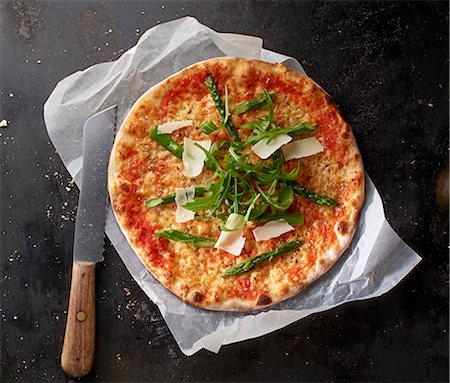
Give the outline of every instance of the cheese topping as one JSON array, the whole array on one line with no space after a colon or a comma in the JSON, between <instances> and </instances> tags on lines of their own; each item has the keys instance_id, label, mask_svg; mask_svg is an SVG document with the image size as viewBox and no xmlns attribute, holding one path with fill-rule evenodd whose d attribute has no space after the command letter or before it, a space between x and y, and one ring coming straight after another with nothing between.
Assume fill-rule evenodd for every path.
<instances>
[{"instance_id":1,"label":"cheese topping","mask_svg":"<svg viewBox=\"0 0 450 383\"><path fill-rule=\"evenodd\" d=\"M182 223L187 222L194 219L195 215L195 212L184 208L183 205L194 200L193 198L195 194L195 187L189 187L187 188L176 188L176 194L175 198L176 206L176 223Z\"/></svg>"},{"instance_id":2,"label":"cheese topping","mask_svg":"<svg viewBox=\"0 0 450 383\"><path fill-rule=\"evenodd\" d=\"M266 159L271 156L274 152L284 145L291 141L293 138L288 135L284 134L280 134L274 138L268 143L269 140L266 138L262 139L251 147L252 151L262 159Z\"/></svg>"},{"instance_id":3,"label":"cheese topping","mask_svg":"<svg viewBox=\"0 0 450 383\"><path fill-rule=\"evenodd\" d=\"M284 158L287 161L291 159L301 158L310 156L318 153L323 151L324 147L320 143L314 136L309 138L297 140L283 147L282 150Z\"/></svg>"},{"instance_id":4,"label":"cheese topping","mask_svg":"<svg viewBox=\"0 0 450 383\"><path fill-rule=\"evenodd\" d=\"M167 122L159 126L158 127L158 133L161 134L169 134L176 130L193 125L193 121L191 120L185 120L187 121Z\"/></svg>"},{"instance_id":5,"label":"cheese topping","mask_svg":"<svg viewBox=\"0 0 450 383\"><path fill-rule=\"evenodd\" d=\"M244 246L246 238L243 235L242 222L243 216L238 214L232 213L228 218L226 222L225 227L230 230L234 228L242 227L240 229L232 231L222 231L214 247L223 250L236 256L240 255Z\"/></svg>"},{"instance_id":6,"label":"cheese topping","mask_svg":"<svg viewBox=\"0 0 450 383\"><path fill-rule=\"evenodd\" d=\"M295 229L290 225L283 219L278 220L270 221L262 226L256 228L252 231L256 241L260 241L267 240L273 238L280 237L278 236Z\"/></svg>"},{"instance_id":7,"label":"cheese topping","mask_svg":"<svg viewBox=\"0 0 450 383\"><path fill-rule=\"evenodd\" d=\"M201 174L206 156L206 154L199 148L195 145L196 143L203 147L205 150L209 151L211 144L210 140L199 141L195 141L189 138L185 137L184 140L184 148L182 158L183 163L184 167L184 176L189 177L195 177Z\"/></svg>"}]
</instances>

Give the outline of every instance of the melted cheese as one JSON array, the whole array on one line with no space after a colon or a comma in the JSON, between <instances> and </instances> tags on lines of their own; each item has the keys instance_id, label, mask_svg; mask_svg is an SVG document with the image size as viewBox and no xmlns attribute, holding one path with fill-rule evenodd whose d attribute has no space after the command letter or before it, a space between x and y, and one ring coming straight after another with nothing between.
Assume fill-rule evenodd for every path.
<instances>
[{"instance_id":1,"label":"melted cheese","mask_svg":"<svg viewBox=\"0 0 450 383\"><path fill-rule=\"evenodd\" d=\"M295 141L286 145L282 149L283 155L286 161L293 159L307 157L318 153L323 151L324 147L320 143L314 136L309 138L303 139Z\"/></svg>"},{"instance_id":2,"label":"melted cheese","mask_svg":"<svg viewBox=\"0 0 450 383\"><path fill-rule=\"evenodd\" d=\"M184 176L189 177L195 177L201 174L206 156L206 154L199 148L195 145L196 143L203 147L205 150L209 151L211 144L210 140L199 141L195 141L185 136L184 141L184 148L182 158L183 163L184 167Z\"/></svg>"}]
</instances>

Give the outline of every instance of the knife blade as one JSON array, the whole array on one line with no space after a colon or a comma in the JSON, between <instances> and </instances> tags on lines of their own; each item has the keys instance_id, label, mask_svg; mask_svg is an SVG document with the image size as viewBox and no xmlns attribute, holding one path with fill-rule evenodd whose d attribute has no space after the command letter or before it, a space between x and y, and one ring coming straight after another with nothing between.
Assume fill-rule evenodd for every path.
<instances>
[{"instance_id":1,"label":"knife blade","mask_svg":"<svg viewBox=\"0 0 450 383\"><path fill-rule=\"evenodd\" d=\"M69 377L77 378L86 375L92 367L94 359L95 343L95 267L96 263L103 261L103 251L107 201L107 169L110 152L112 148L116 122L116 105L94 115L87 120L83 129L83 163L80 193L76 218L74 240L72 275L66 326L61 358L61 367Z\"/></svg>"}]
</instances>

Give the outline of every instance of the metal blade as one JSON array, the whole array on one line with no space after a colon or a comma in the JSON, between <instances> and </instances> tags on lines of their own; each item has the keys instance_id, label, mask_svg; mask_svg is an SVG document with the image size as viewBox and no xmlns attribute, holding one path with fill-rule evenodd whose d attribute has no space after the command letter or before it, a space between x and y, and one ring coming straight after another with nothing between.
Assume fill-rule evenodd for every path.
<instances>
[{"instance_id":1,"label":"metal blade","mask_svg":"<svg viewBox=\"0 0 450 383\"><path fill-rule=\"evenodd\" d=\"M116 105L89 117L84 126L83 135L83 152L82 187L80 193L75 227L73 261L91 262L95 263L103 260L104 231L105 229L107 194L107 171L109 156L112 148L116 122Z\"/></svg>"}]
</instances>

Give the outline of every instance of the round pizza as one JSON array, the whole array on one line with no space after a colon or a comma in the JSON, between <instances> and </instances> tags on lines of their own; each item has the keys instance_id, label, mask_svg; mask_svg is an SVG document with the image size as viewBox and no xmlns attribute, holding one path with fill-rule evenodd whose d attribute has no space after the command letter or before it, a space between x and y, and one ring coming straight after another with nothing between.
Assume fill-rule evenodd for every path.
<instances>
[{"instance_id":1,"label":"round pizza","mask_svg":"<svg viewBox=\"0 0 450 383\"><path fill-rule=\"evenodd\" d=\"M132 248L149 271L170 291L188 303L208 310L245 311L264 308L294 296L327 271L348 247L355 232L364 197L364 173L360 153L350 128L327 93L309 78L282 65L238 58L218 58L197 63L175 74L149 89L132 107L118 132L110 159L108 187L116 219Z\"/></svg>"}]
</instances>

